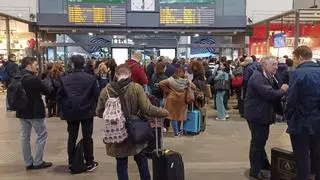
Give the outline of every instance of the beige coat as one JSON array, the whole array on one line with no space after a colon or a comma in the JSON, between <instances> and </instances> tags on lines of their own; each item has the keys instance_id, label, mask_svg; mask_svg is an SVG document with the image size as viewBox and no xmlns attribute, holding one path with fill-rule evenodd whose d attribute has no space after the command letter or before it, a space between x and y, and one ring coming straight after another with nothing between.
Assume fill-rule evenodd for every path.
<instances>
[{"instance_id":1,"label":"beige coat","mask_svg":"<svg viewBox=\"0 0 320 180\"><path fill-rule=\"evenodd\" d=\"M142 86L136 83L131 83L126 87L127 89L124 94L124 97L128 106L129 112L131 114L138 114L139 111L143 115L154 117L167 117L168 111L164 109L152 106ZM134 144L128 139L122 143L116 144L106 144L106 150L108 155L112 157L123 157L132 156L137 154L141 152L146 146L146 144ZM96 111L97 115L101 118L103 117L103 113L105 109L105 104L108 98L107 94L106 89L103 89L100 95ZM108 91L111 97L118 97L118 94L109 83L106 88L108 88Z\"/></svg>"},{"instance_id":2,"label":"beige coat","mask_svg":"<svg viewBox=\"0 0 320 180\"><path fill-rule=\"evenodd\" d=\"M176 90L171 87L168 79L167 79L160 82L160 86L163 90L165 95L165 110L166 108L169 112L168 119L173 120L183 121L187 120L187 115L188 107L186 101L185 103L186 90ZM196 88L196 86L192 83L190 83L192 89L195 90Z\"/></svg>"}]
</instances>

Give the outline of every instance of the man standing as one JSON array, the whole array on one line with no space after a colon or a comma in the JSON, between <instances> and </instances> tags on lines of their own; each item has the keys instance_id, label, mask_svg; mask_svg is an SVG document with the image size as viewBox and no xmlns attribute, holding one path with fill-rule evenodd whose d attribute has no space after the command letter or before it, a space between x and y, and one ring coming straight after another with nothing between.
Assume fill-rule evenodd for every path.
<instances>
[{"instance_id":1,"label":"man standing","mask_svg":"<svg viewBox=\"0 0 320 180\"><path fill-rule=\"evenodd\" d=\"M153 76L156 62L156 58L153 56L151 56L150 62L147 67L146 72L147 70L148 84L148 91L151 91L151 87L152 77Z\"/></svg>"},{"instance_id":2,"label":"man standing","mask_svg":"<svg viewBox=\"0 0 320 180\"><path fill-rule=\"evenodd\" d=\"M295 62L300 62L296 70L292 72L289 84L289 90L287 100L287 109L286 114L288 122L288 128L287 132L290 134L293 150L297 160L297 180L305 180L309 179L310 171L310 159L316 175L315 180L320 180L320 89L319 91L320 83L320 63L312 59L312 50L306 46L299 46L293 53Z\"/></svg>"},{"instance_id":3,"label":"man standing","mask_svg":"<svg viewBox=\"0 0 320 180\"><path fill-rule=\"evenodd\" d=\"M132 73L131 77L133 81L141 85L146 89L146 87L148 83L148 79L143 67L139 64L142 58L142 53L140 51L136 51L133 55L131 59L130 59L125 63L128 64L130 66Z\"/></svg>"},{"instance_id":4,"label":"man standing","mask_svg":"<svg viewBox=\"0 0 320 180\"><path fill-rule=\"evenodd\" d=\"M16 62L16 56L15 54L11 54L10 53L9 58L7 62L5 62L5 71L7 72L8 76L8 78L6 82L5 83L7 88L15 74L18 72L19 68L17 63ZM6 99L6 105L7 111L10 111L11 109L8 103L7 97Z\"/></svg>"},{"instance_id":5,"label":"man standing","mask_svg":"<svg viewBox=\"0 0 320 180\"><path fill-rule=\"evenodd\" d=\"M274 77L277 71L278 67L278 63L276 57L265 57L261 62L261 66L253 74L249 80L248 84L246 101L244 103L244 115L248 122L249 128L251 132L250 159L250 163L251 167L250 172L250 176L257 179L262 180L268 178L260 171L270 169L270 164L265 150L265 146L269 136L270 125L275 122L275 116L276 108L282 97L286 93L288 89L288 85L284 84L279 90L277 82Z\"/></svg>"},{"instance_id":6,"label":"man standing","mask_svg":"<svg viewBox=\"0 0 320 180\"><path fill-rule=\"evenodd\" d=\"M93 129L93 120L95 113L94 113L97 100L99 95L99 91L97 83L95 77L91 75L84 72L84 66L85 60L81 55L76 55L71 57L71 61L73 62L74 68L73 72L61 78L61 87L58 92L58 101L61 106L62 119L66 120L68 124L68 148L69 166L71 165L78 136L78 132L81 123L84 149L84 155L87 167L87 171L92 171L98 167L98 163L94 161L93 150L93 141L92 137Z\"/></svg>"},{"instance_id":7,"label":"man standing","mask_svg":"<svg viewBox=\"0 0 320 180\"><path fill-rule=\"evenodd\" d=\"M20 119L21 126L22 150L25 163L27 170L47 168L52 166L52 163L43 161L43 153L45 146L47 138L47 130L45 120L45 107L41 95L49 95L49 90L41 81L36 74L38 69L38 64L35 58L27 57L23 59L21 65L23 69L18 73L22 78L21 82L28 99L26 108L21 109L17 109L16 117ZM30 139L32 126L37 134L36 147L36 151L34 159L31 152Z\"/></svg>"}]
</instances>

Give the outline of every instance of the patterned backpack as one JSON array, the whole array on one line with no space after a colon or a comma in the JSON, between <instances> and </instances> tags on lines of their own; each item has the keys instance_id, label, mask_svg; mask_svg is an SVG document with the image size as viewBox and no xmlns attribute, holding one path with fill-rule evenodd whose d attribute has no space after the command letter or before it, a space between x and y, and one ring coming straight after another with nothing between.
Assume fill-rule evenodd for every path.
<instances>
[{"instance_id":1,"label":"patterned backpack","mask_svg":"<svg viewBox=\"0 0 320 180\"><path fill-rule=\"evenodd\" d=\"M124 140L128 138L128 134L125 125L126 120L123 112L121 108L120 98L111 98L107 89L106 87L108 98L105 105L105 110L103 114L103 118L105 122L104 135L104 142L109 143L120 143L124 141Z\"/></svg>"}]
</instances>

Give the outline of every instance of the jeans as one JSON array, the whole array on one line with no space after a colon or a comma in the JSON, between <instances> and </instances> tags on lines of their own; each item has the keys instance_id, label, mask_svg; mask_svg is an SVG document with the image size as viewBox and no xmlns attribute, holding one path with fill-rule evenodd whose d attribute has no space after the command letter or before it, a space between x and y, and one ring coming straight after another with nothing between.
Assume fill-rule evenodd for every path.
<instances>
[{"instance_id":1,"label":"jeans","mask_svg":"<svg viewBox=\"0 0 320 180\"><path fill-rule=\"evenodd\" d=\"M134 156L134 160L135 160L139 170L141 180L151 180L150 172L149 171L147 158L143 155L142 154L138 154ZM116 158L117 162L117 170L118 180L129 180L128 171L128 157L123 157L125 158Z\"/></svg>"},{"instance_id":2,"label":"jeans","mask_svg":"<svg viewBox=\"0 0 320 180\"><path fill-rule=\"evenodd\" d=\"M295 156L296 154L297 164L297 180L308 180L310 175L310 159L313 166L313 169L316 176L315 180L320 180L320 134L314 135L309 135L308 131L307 130L303 130L300 134L292 134L290 135L293 149ZM311 156L313 158L310 158L310 154Z\"/></svg>"},{"instance_id":3,"label":"jeans","mask_svg":"<svg viewBox=\"0 0 320 180\"><path fill-rule=\"evenodd\" d=\"M68 149L69 165L71 164L73 155L76 147L76 145L80 123L81 123L83 140L84 151L84 155L86 162L87 166L93 164L94 157L93 154L93 141L92 137L93 129L93 118L90 119L88 119L82 120L78 122L73 122L67 121L68 123L68 135L69 133L68 142Z\"/></svg>"},{"instance_id":4,"label":"jeans","mask_svg":"<svg viewBox=\"0 0 320 180\"><path fill-rule=\"evenodd\" d=\"M174 136L178 136L182 130L181 125L182 127L182 121L173 120L171 121L173 130Z\"/></svg>"},{"instance_id":5,"label":"jeans","mask_svg":"<svg viewBox=\"0 0 320 180\"><path fill-rule=\"evenodd\" d=\"M47 130L46 126L45 119L20 119L21 127L21 142L23 155L25 163L26 166L30 166L32 165L37 166L42 164L43 162L43 153L45 146L47 138ZM35 158L32 157L30 142L31 131L32 127L34 128L37 135L36 144L35 154Z\"/></svg>"},{"instance_id":6,"label":"jeans","mask_svg":"<svg viewBox=\"0 0 320 180\"><path fill-rule=\"evenodd\" d=\"M269 169L271 166L266 153L265 148L266 143L269 137L270 125L266 125L257 123L252 123L248 122L249 128L251 132L250 156L250 163L251 167L250 171L250 175L254 175L257 176L260 172L261 170L265 169Z\"/></svg>"},{"instance_id":7,"label":"jeans","mask_svg":"<svg viewBox=\"0 0 320 180\"><path fill-rule=\"evenodd\" d=\"M224 99L226 92L227 91L217 91L216 93L216 97L217 113L218 119L225 119L227 114L224 103Z\"/></svg>"}]
</instances>

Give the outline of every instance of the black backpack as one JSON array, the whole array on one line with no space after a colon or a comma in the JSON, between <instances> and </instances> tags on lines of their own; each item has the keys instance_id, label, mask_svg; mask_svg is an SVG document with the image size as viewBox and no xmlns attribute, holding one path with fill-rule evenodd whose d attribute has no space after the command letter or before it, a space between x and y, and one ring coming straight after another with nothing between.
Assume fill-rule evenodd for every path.
<instances>
[{"instance_id":1,"label":"black backpack","mask_svg":"<svg viewBox=\"0 0 320 180\"><path fill-rule=\"evenodd\" d=\"M79 174L87 171L87 167L85 163L84 153L83 144L83 140L80 140L77 145L75 150L73 154L72 160L70 168L71 173L74 174Z\"/></svg>"},{"instance_id":2,"label":"black backpack","mask_svg":"<svg viewBox=\"0 0 320 180\"><path fill-rule=\"evenodd\" d=\"M154 85L153 84L151 94L157 98L159 99L163 99L164 94L162 89L161 88L159 83L163 80L167 79L167 77L163 75L161 76L156 75L156 79Z\"/></svg>"},{"instance_id":3,"label":"black backpack","mask_svg":"<svg viewBox=\"0 0 320 180\"><path fill-rule=\"evenodd\" d=\"M27 108L28 102L28 97L22 83L22 80L28 75L17 74L19 75L14 76L14 77L8 87L7 92L8 92L7 94L8 102L10 109L15 111Z\"/></svg>"}]
</instances>

